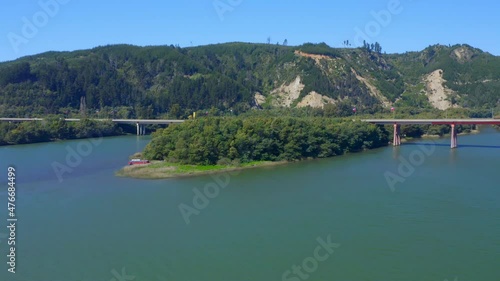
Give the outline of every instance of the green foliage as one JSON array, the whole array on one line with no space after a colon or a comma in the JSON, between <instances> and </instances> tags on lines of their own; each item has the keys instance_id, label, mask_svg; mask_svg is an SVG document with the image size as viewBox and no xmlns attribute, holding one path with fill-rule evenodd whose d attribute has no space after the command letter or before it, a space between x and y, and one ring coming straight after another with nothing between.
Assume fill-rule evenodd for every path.
<instances>
[{"instance_id":1,"label":"green foliage","mask_svg":"<svg viewBox=\"0 0 500 281\"><path fill-rule=\"evenodd\" d=\"M68 122L56 117L47 118L43 121L39 121L16 123L0 122L0 145L19 144L24 144L42 142L46 142L54 140L61 140L111 136L123 134L122 129L110 121L94 121L86 119L79 122Z\"/></svg>"},{"instance_id":2,"label":"green foliage","mask_svg":"<svg viewBox=\"0 0 500 281\"><path fill-rule=\"evenodd\" d=\"M16 63L0 68L0 86L5 86L9 84L22 83L22 82L31 80L33 78L31 72L30 64L26 62L19 62L21 63Z\"/></svg>"},{"instance_id":3,"label":"green foliage","mask_svg":"<svg viewBox=\"0 0 500 281\"><path fill-rule=\"evenodd\" d=\"M305 158L318 158L329 157L346 153L384 146L388 144L388 134L383 128L361 122L345 121L328 118L260 117L248 118L204 118L191 121L156 132L150 144L146 147L144 154L148 159L164 160L183 164L214 165L221 162L236 161L243 163L254 161L262 161L297 160Z\"/></svg>"},{"instance_id":4,"label":"green foliage","mask_svg":"<svg viewBox=\"0 0 500 281\"><path fill-rule=\"evenodd\" d=\"M50 52L0 64L0 117L41 117L51 114L63 114L79 117L80 102L84 96L86 105L85 116L100 118L155 118L161 116L172 118L187 118L192 112L215 108L221 112L243 113L256 106L254 96L257 91L272 100L270 92L293 81L299 76L304 86L299 99L314 91L342 102L350 107L356 106L360 112L373 113L382 111L382 101L368 89L367 83L376 87L379 92L398 107L428 108L430 104L420 92L424 89L423 77L440 68L447 86L457 93L449 97L452 103L463 107L481 110L494 108L500 105L500 58L465 45L449 46L431 46L422 51L403 54L382 54L382 47L377 43L368 45L365 41L364 48L332 48L325 43L315 44L309 43L296 47L268 44L231 43L188 48L181 48L173 46L141 47L126 45L103 46L88 50L69 52ZM336 116L347 116L340 110ZM264 108L272 108L271 103L267 103ZM321 55L325 57L317 58L309 55Z\"/></svg>"},{"instance_id":5,"label":"green foliage","mask_svg":"<svg viewBox=\"0 0 500 281\"><path fill-rule=\"evenodd\" d=\"M336 49L332 48L325 43L321 43L317 44L310 43L306 43L301 46L297 48L302 52L310 54L323 55L333 57L339 57L339 53Z\"/></svg>"},{"instance_id":6,"label":"green foliage","mask_svg":"<svg viewBox=\"0 0 500 281\"><path fill-rule=\"evenodd\" d=\"M401 97L395 104L396 107L402 107L425 108L431 108L431 105L429 101L427 96L422 91L424 86L420 85L416 87L409 88L407 92L404 92L401 96Z\"/></svg>"},{"instance_id":7,"label":"green foliage","mask_svg":"<svg viewBox=\"0 0 500 281\"><path fill-rule=\"evenodd\" d=\"M363 48L367 50L368 51L373 52L371 51L378 53L382 53L382 49L381 45L377 42L369 44L364 39L363 44Z\"/></svg>"},{"instance_id":8,"label":"green foliage","mask_svg":"<svg viewBox=\"0 0 500 281\"><path fill-rule=\"evenodd\" d=\"M402 126L402 134L407 137L416 138L420 138L425 132L421 125L407 125L406 126Z\"/></svg>"},{"instance_id":9,"label":"green foliage","mask_svg":"<svg viewBox=\"0 0 500 281\"><path fill-rule=\"evenodd\" d=\"M471 47L467 45L457 45L448 47L440 45L434 46L430 46L421 52L414 52L401 55L389 55L389 62L394 65L404 76L405 81L413 85L417 85L420 81L422 77L438 69L442 70L443 78L447 81L446 86L457 92L460 97L454 96L452 102L455 102L464 107L471 108L478 108L483 107L488 108L495 107L499 101L500 81L497 80L500 75L500 58Z\"/></svg>"}]
</instances>

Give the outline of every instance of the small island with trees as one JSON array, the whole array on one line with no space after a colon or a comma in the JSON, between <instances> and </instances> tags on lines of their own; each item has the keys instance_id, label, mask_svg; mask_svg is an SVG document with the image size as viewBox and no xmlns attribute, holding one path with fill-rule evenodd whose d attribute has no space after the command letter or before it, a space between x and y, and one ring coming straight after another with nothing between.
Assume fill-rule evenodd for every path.
<instances>
[{"instance_id":1,"label":"small island with trees","mask_svg":"<svg viewBox=\"0 0 500 281\"><path fill-rule=\"evenodd\" d=\"M135 165L120 170L117 175L145 178L161 178L284 163L306 159L324 158L387 146L391 128L363 123L360 119L383 118L489 118L500 113L500 58L466 44L450 46L435 45L418 52L386 55L378 42L363 42L363 46L355 47L346 39L340 48L334 48L324 43L308 43L291 47L286 40L281 44L271 44L269 39L268 44L230 43L182 48L174 45L141 47L129 45L114 45L70 52L49 52L0 63L0 118L43 118L43 121L19 122L0 122L0 145L9 145L130 134L136 131L132 125L116 125L109 119L184 119L185 123L164 128L155 125L148 127L148 132L155 131L151 142L141 154L152 162L147 165ZM402 127L402 135L408 139L431 135L442 136L450 132L449 126L412 125ZM458 126L458 132L471 132L471 126ZM64 118L77 118L80 122L65 122Z\"/></svg>"},{"instance_id":2,"label":"small island with trees","mask_svg":"<svg viewBox=\"0 0 500 281\"><path fill-rule=\"evenodd\" d=\"M188 121L180 125L173 125L166 129L162 129L153 134L153 139L143 152L144 157L154 161L149 165L127 167L118 172L118 175L145 178L160 178L213 172L230 169L239 169L267 165L272 165L305 159L324 158L381 147L388 144L388 132L382 127L358 121L318 117L303 118L291 117L274 117L222 118L213 117Z\"/></svg>"}]
</instances>

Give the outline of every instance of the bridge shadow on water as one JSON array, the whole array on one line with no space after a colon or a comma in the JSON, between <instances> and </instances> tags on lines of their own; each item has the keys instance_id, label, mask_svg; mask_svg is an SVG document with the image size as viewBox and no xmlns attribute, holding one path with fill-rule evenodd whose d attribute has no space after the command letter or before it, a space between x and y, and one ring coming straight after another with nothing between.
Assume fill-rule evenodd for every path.
<instances>
[{"instance_id":1,"label":"bridge shadow on water","mask_svg":"<svg viewBox=\"0 0 500 281\"><path fill-rule=\"evenodd\" d=\"M449 149L450 145L451 144L444 143L405 143L401 145L408 146L429 146L448 147ZM479 148L496 149L500 149L500 145L474 145L462 144L458 144L458 148Z\"/></svg>"}]
</instances>

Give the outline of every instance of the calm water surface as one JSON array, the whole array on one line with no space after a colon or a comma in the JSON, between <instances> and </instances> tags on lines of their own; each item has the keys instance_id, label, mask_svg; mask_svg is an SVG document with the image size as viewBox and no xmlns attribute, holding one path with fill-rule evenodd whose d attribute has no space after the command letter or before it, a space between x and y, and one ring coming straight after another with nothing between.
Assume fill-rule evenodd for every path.
<instances>
[{"instance_id":1,"label":"calm water surface","mask_svg":"<svg viewBox=\"0 0 500 281\"><path fill-rule=\"evenodd\" d=\"M0 280L25 281L163 281L314 280L380 280L437 281L452 280L491 281L500 280L500 133L485 127L481 135L459 136L459 149L450 151L448 139L436 140L437 146L428 140L335 158L303 162L277 167L246 170L236 175L162 180L134 180L114 177L114 172L126 163L129 155L142 149L150 139L146 137L125 137L109 138L95 144L79 141L0 147ZM6 196L7 168L10 164L17 168L17 274L7 273L7 201ZM215 197L193 202L195 188L203 192L205 186L215 187L218 183L230 182ZM320 242L329 240L337 245L331 254L321 247L322 262L313 257ZM54 162L69 167L59 180L53 167ZM186 221L178 207L181 203L195 211ZM72 153L84 152L79 161ZM393 186L385 179L390 174ZM400 168L407 160L410 166Z\"/></svg>"}]
</instances>

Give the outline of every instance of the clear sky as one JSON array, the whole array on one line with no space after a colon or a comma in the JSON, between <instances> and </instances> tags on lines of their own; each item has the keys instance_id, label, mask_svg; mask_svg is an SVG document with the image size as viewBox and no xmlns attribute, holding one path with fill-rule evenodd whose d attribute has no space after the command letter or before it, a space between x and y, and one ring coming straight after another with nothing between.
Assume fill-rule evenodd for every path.
<instances>
[{"instance_id":1,"label":"clear sky","mask_svg":"<svg viewBox=\"0 0 500 281\"><path fill-rule=\"evenodd\" d=\"M147 0L138 1L116 0L2 0L0 7L0 62L52 50L63 51L92 48L101 45L124 43L138 45L163 45L178 44L182 47L238 41L265 43L269 36L273 44L287 40L289 45L299 45L305 42L325 42L331 46L340 47L344 40L349 40L355 47L364 40L380 43L384 51L390 53L420 50L432 44L450 44L465 43L500 56L500 2L493 0L364 0L339 1L335 0Z\"/></svg>"}]
</instances>

